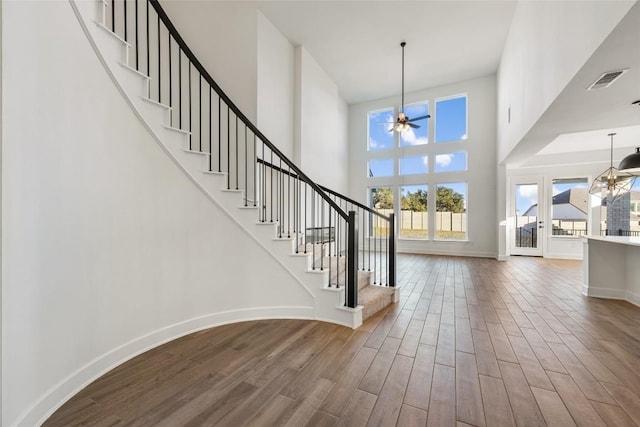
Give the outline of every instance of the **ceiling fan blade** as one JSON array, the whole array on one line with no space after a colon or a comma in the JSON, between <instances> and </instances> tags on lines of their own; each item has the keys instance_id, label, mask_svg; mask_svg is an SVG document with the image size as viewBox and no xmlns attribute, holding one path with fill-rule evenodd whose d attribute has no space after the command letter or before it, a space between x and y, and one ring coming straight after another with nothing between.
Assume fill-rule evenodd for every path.
<instances>
[{"instance_id":1,"label":"ceiling fan blade","mask_svg":"<svg viewBox=\"0 0 640 427\"><path fill-rule=\"evenodd\" d=\"M411 122L407 122L407 124L411 127L415 129L420 128L420 126L412 123Z\"/></svg>"},{"instance_id":2,"label":"ceiling fan blade","mask_svg":"<svg viewBox=\"0 0 640 427\"><path fill-rule=\"evenodd\" d=\"M414 118L410 118L409 120L410 122L419 120L426 119L430 118L431 116L427 114L428 115L416 117Z\"/></svg>"}]
</instances>

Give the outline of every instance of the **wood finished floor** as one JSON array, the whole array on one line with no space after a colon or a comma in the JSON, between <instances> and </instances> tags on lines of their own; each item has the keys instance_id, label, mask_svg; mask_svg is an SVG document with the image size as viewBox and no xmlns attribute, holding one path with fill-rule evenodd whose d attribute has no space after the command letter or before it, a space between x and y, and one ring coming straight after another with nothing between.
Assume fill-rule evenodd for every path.
<instances>
[{"instance_id":1,"label":"wood finished floor","mask_svg":"<svg viewBox=\"0 0 640 427\"><path fill-rule=\"evenodd\" d=\"M249 322L224 326L189 335L152 350L120 366L85 388L52 416L45 426L242 426L334 426L478 426L599 425L622 426L640 425L640 309L625 302L587 298L581 295L582 262L513 257L507 262L467 258L400 255L398 279L402 286L402 299L355 330L315 321L282 320Z\"/></svg>"}]
</instances>

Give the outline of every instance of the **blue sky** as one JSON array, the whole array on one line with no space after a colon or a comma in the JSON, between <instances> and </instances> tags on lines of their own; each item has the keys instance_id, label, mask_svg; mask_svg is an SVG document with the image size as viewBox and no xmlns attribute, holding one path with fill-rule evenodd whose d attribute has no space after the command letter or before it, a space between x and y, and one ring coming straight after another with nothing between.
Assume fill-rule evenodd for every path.
<instances>
[{"instance_id":1,"label":"blue sky","mask_svg":"<svg viewBox=\"0 0 640 427\"><path fill-rule=\"evenodd\" d=\"M537 184L517 184L515 192L516 192L516 215L522 215L533 205L538 203L538 188Z\"/></svg>"},{"instance_id":2,"label":"blue sky","mask_svg":"<svg viewBox=\"0 0 640 427\"><path fill-rule=\"evenodd\" d=\"M442 142L457 141L467 139L467 99L464 95L463 97L454 98L438 101L436 102L435 109L436 124L435 125L435 141L438 143Z\"/></svg>"}]
</instances>

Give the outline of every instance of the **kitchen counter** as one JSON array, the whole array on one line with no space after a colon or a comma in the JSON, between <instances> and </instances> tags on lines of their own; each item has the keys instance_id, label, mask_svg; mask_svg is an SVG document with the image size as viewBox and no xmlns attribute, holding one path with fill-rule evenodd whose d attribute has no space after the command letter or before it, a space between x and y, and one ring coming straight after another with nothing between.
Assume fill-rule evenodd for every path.
<instances>
[{"instance_id":1,"label":"kitchen counter","mask_svg":"<svg viewBox=\"0 0 640 427\"><path fill-rule=\"evenodd\" d=\"M640 237L598 236L588 236L583 239L584 244L583 249L584 283L582 289L583 294L594 297L618 299L622 299L640 306Z\"/></svg>"}]
</instances>

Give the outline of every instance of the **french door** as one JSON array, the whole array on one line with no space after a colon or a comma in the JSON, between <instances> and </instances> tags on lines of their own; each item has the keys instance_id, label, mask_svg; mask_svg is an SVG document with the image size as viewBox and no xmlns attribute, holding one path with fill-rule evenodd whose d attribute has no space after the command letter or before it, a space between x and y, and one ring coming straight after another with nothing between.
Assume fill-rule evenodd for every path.
<instances>
[{"instance_id":1,"label":"french door","mask_svg":"<svg viewBox=\"0 0 640 427\"><path fill-rule=\"evenodd\" d=\"M538 256L543 256L544 207L544 189L542 177L515 177L511 179L510 190L510 212L509 216L513 219L510 238L510 254L515 255Z\"/></svg>"}]
</instances>

